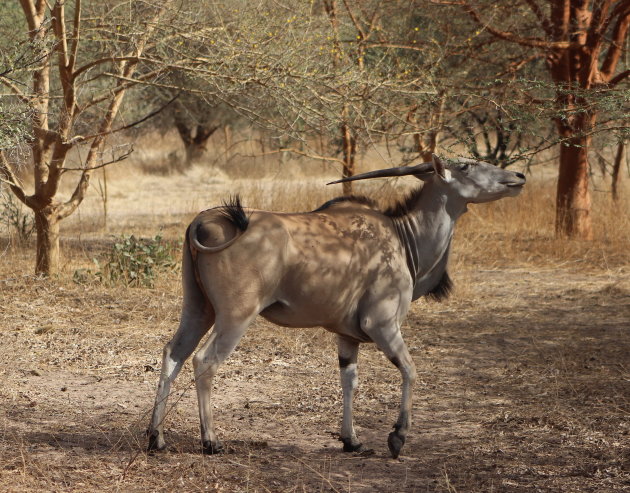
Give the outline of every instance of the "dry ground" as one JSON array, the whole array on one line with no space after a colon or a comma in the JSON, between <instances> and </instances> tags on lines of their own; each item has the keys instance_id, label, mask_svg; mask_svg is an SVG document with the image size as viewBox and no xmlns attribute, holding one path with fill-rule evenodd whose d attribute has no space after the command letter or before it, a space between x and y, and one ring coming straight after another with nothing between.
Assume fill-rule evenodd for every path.
<instances>
[{"instance_id":1,"label":"dry ground","mask_svg":"<svg viewBox=\"0 0 630 493\"><path fill-rule=\"evenodd\" d=\"M178 323L180 294L176 273L164 273L154 289L72 283L72 271L100 253L105 238L88 208L65 226L66 262L60 279L43 280L30 277L32 251L1 247L0 268L0 491L438 491L478 492L547 491L628 491L630 487L630 282L627 217L619 232L609 225L598 231L598 242L559 242L535 217L546 198L534 195L471 211L458 231L451 271L458 289L447 303L415 303L403 331L418 368L413 430L399 460L390 459L385 441L398 412L400 378L394 367L371 346L363 346L360 355L360 385L355 408L357 432L374 453L367 456L342 454L337 438L341 409L334 338L321 330L286 330L258 320L216 378L214 399L218 431L230 450L221 457L200 455L196 398L188 364L174 389L166 425L168 452L146 455L144 435L155 391L162 348ZM137 176L135 192L122 186L110 201L110 228L152 235L160 229L171 238L180 235L198 202L215 205L213 179L171 180ZM269 200L264 184L239 182L241 191L255 190L249 202ZM180 194L186 186L195 186L178 205L163 194L173 189ZM161 199L148 205L148 196L158 189ZM274 196L293 193L285 184ZM138 213L139 201L152 217ZM93 198L94 216L99 202Z\"/></svg>"}]
</instances>

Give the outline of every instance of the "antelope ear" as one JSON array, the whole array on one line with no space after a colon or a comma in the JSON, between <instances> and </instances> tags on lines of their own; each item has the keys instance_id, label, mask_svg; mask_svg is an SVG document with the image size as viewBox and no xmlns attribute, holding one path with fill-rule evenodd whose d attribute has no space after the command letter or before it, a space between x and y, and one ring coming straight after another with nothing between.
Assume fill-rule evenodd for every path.
<instances>
[{"instance_id":1,"label":"antelope ear","mask_svg":"<svg viewBox=\"0 0 630 493\"><path fill-rule=\"evenodd\" d=\"M451 174L449 170L448 170L443 162L437 155L433 154L432 157L432 161L435 172L441 179L448 182L451 178Z\"/></svg>"}]
</instances>

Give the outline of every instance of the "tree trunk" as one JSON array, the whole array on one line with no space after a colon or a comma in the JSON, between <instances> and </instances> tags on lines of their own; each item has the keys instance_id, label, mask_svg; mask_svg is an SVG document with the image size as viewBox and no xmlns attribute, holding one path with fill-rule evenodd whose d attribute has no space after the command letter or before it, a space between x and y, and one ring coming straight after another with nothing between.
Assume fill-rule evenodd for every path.
<instances>
[{"instance_id":1,"label":"tree trunk","mask_svg":"<svg viewBox=\"0 0 630 493\"><path fill-rule=\"evenodd\" d=\"M46 208L35 212L35 224L37 237L36 254L36 267L35 271L36 275L52 276L58 273L59 263L59 221L56 214Z\"/></svg>"},{"instance_id":2,"label":"tree trunk","mask_svg":"<svg viewBox=\"0 0 630 493\"><path fill-rule=\"evenodd\" d=\"M356 139L356 138L348 125L344 123L341 128L343 151L343 166L342 175L344 178L353 176L355 173ZM343 195L351 195L353 190L352 186L353 182L343 182L342 187Z\"/></svg>"},{"instance_id":3,"label":"tree trunk","mask_svg":"<svg viewBox=\"0 0 630 493\"><path fill-rule=\"evenodd\" d=\"M176 118L175 125L184 144L185 148L185 159L184 166L180 167L179 172L191 167L194 162L202 158L206 150L206 145L208 140L218 128L218 126L207 126L199 124L195 126L190 126L185 122L180 119Z\"/></svg>"},{"instance_id":4,"label":"tree trunk","mask_svg":"<svg viewBox=\"0 0 630 493\"><path fill-rule=\"evenodd\" d=\"M623 140L619 142L613 166L612 175L612 197L614 201L618 201L618 191L621 180L621 175L620 170L623 159L625 147L625 143Z\"/></svg>"},{"instance_id":5,"label":"tree trunk","mask_svg":"<svg viewBox=\"0 0 630 493\"><path fill-rule=\"evenodd\" d=\"M590 143L590 136L596 122L599 103L613 97L618 85L630 76L630 70L615 74L622 56L630 27L630 13L628 1L603 0L596 2L588 2L581 0L554 0L549 2L548 16L542 2L524 1L539 21L543 36L523 36L494 26L483 18L479 10L468 1L447 3L460 3L477 24L498 39L537 50L546 57L547 67L556 87L555 101L557 113L554 118L562 140L556 203L556 234L590 240L593 235L590 213L591 199L588 187L588 167L587 154Z\"/></svg>"},{"instance_id":6,"label":"tree trunk","mask_svg":"<svg viewBox=\"0 0 630 493\"><path fill-rule=\"evenodd\" d=\"M442 130L444 115L444 109L446 98L446 91L440 91L438 100L431 112L428 121L424 124L430 129L423 134L414 132L413 137L415 150L419 155L423 162L431 162L436 151ZM413 124L417 124L415 116L419 106L415 106L407 113L407 121Z\"/></svg>"},{"instance_id":7,"label":"tree trunk","mask_svg":"<svg viewBox=\"0 0 630 493\"><path fill-rule=\"evenodd\" d=\"M591 241L593 235L591 215L591 196L589 188L588 161L587 157L588 153L589 141L588 137L577 137L560 146L560 160L556 199L556 231L557 235L572 237Z\"/></svg>"},{"instance_id":8,"label":"tree trunk","mask_svg":"<svg viewBox=\"0 0 630 493\"><path fill-rule=\"evenodd\" d=\"M229 163L232 144L232 136L231 127L228 125L224 125L223 129L224 133L224 137L225 159L225 163L226 167Z\"/></svg>"},{"instance_id":9,"label":"tree trunk","mask_svg":"<svg viewBox=\"0 0 630 493\"><path fill-rule=\"evenodd\" d=\"M191 167L194 163L202 158L206 150L205 142L201 143L197 142L194 138L191 142L185 143L185 168L187 169Z\"/></svg>"}]
</instances>

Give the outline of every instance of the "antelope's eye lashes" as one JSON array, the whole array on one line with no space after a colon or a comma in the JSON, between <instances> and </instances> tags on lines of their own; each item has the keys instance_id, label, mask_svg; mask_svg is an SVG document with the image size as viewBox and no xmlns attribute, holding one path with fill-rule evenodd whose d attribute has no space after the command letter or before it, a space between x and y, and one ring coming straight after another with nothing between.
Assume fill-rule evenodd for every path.
<instances>
[{"instance_id":1,"label":"antelope's eye lashes","mask_svg":"<svg viewBox=\"0 0 630 493\"><path fill-rule=\"evenodd\" d=\"M460 169L460 171L464 171L464 172L468 170L470 166L470 164L466 163L468 164L464 164Z\"/></svg>"}]
</instances>

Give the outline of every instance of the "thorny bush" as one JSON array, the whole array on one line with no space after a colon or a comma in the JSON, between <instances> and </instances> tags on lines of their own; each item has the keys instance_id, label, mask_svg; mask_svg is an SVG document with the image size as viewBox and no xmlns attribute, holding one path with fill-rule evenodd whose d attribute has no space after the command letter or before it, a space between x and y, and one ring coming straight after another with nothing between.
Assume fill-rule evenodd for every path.
<instances>
[{"instance_id":1,"label":"thorny bush","mask_svg":"<svg viewBox=\"0 0 630 493\"><path fill-rule=\"evenodd\" d=\"M159 272L176 268L178 264L174 258L173 253L179 246L166 241L159 235L149 239L143 239L137 238L133 235L116 237L103 265L94 258L97 269L94 273L88 269L81 269L74 272L74 281L78 283L85 283L94 280L111 285L120 283L130 286L138 287L143 286L153 288Z\"/></svg>"},{"instance_id":2,"label":"thorny bush","mask_svg":"<svg viewBox=\"0 0 630 493\"><path fill-rule=\"evenodd\" d=\"M25 211L20 202L16 199L12 193L8 192L4 194L0 191L0 225L2 223L11 236L13 232L19 244L24 244L28 242L34 230L34 220L32 214Z\"/></svg>"}]
</instances>

